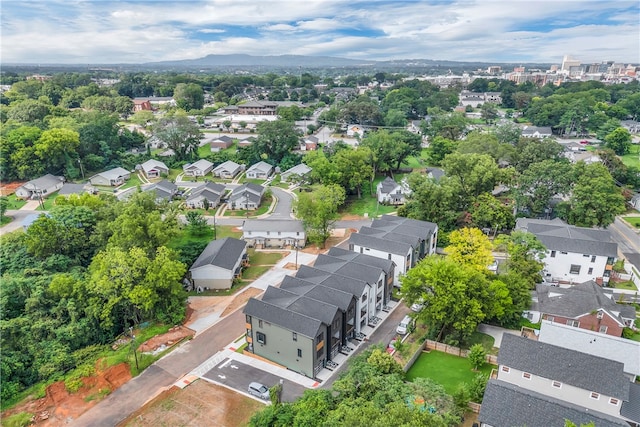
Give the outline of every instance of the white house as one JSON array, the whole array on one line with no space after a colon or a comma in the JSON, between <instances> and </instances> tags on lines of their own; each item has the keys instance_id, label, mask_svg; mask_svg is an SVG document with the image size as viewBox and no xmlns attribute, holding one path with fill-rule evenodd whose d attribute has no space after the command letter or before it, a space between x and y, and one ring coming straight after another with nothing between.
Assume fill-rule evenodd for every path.
<instances>
[{"instance_id":1,"label":"white house","mask_svg":"<svg viewBox=\"0 0 640 427\"><path fill-rule=\"evenodd\" d=\"M183 167L183 171L185 176L196 177L200 177L205 176L211 172L213 168L213 163L205 159L201 159L191 164L185 164Z\"/></svg>"},{"instance_id":2,"label":"white house","mask_svg":"<svg viewBox=\"0 0 640 427\"><path fill-rule=\"evenodd\" d=\"M159 177L164 174L164 175L168 175L169 169L166 164L160 161L154 159L150 159L139 166L143 171L144 175L148 178L155 178Z\"/></svg>"},{"instance_id":3,"label":"white house","mask_svg":"<svg viewBox=\"0 0 640 427\"><path fill-rule=\"evenodd\" d=\"M159 201L166 200L171 201L178 191L177 185L165 179L159 182L153 184L142 189L145 192L154 192L156 196L156 202L161 202Z\"/></svg>"},{"instance_id":4,"label":"white house","mask_svg":"<svg viewBox=\"0 0 640 427\"><path fill-rule=\"evenodd\" d=\"M617 244L613 242L609 231L567 225L558 219L552 220L537 220L525 218L519 218L516 223L516 229L530 232L536 236L547 249L544 261L545 267L543 271L546 281L565 283L581 283L592 280L600 284L608 282L614 264L617 258Z\"/></svg>"},{"instance_id":5,"label":"white house","mask_svg":"<svg viewBox=\"0 0 640 427\"><path fill-rule=\"evenodd\" d=\"M110 186L118 186L124 184L130 177L130 172L124 168L118 167L113 169L99 173L93 176L89 179L91 184L95 185Z\"/></svg>"},{"instance_id":6,"label":"white house","mask_svg":"<svg viewBox=\"0 0 640 427\"><path fill-rule=\"evenodd\" d=\"M530 138L544 138L552 136L552 131L551 127L542 127L528 126L524 126L522 130L522 136Z\"/></svg>"},{"instance_id":7,"label":"white house","mask_svg":"<svg viewBox=\"0 0 640 427\"><path fill-rule=\"evenodd\" d=\"M226 191L226 186L216 183L208 182L192 190L185 201L186 207L193 208L205 209L205 200L207 201L209 208L216 208L220 203L222 197Z\"/></svg>"},{"instance_id":8,"label":"white house","mask_svg":"<svg viewBox=\"0 0 640 427\"><path fill-rule=\"evenodd\" d=\"M242 238L249 246L259 248L271 248L275 247L280 248L289 247L296 248L303 248L306 244L306 233L301 221L281 220L245 220L242 227L243 233Z\"/></svg>"},{"instance_id":9,"label":"white house","mask_svg":"<svg viewBox=\"0 0 640 427\"><path fill-rule=\"evenodd\" d=\"M229 160L224 162L213 169L214 176L227 179L231 179L235 177L239 173L242 171L242 166L234 162Z\"/></svg>"},{"instance_id":10,"label":"white house","mask_svg":"<svg viewBox=\"0 0 640 427\"><path fill-rule=\"evenodd\" d=\"M247 183L233 189L227 203L229 209L236 210L256 210L260 205L265 188L263 186L252 183Z\"/></svg>"},{"instance_id":11,"label":"white house","mask_svg":"<svg viewBox=\"0 0 640 427\"><path fill-rule=\"evenodd\" d=\"M198 290L217 289L227 289L231 288L234 278L239 277L241 273L242 267L248 263L248 259L245 242L234 238L229 237L210 242L193 264L189 270L190 280L194 289Z\"/></svg>"},{"instance_id":12,"label":"white house","mask_svg":"<svg viewBox=\"0 0 640 427\"><path fill-rule=\"evenodd\" d=\"M291 177L296 176L303 178L307 177L307 176L312 170L310 167L303 163L301 163L281 173L281 182L287 182Z\"/></svg>"},{"instance_id":13,"label":"white house","mask_svg":"<svg viewBox=\"0 0 640 427\"><path fill-rule=\"evenodd\" d=\"M412 193L405 179L400 184L398 183L390 177L386 177L383 181L379 182L376 189L377 198L378 202L383 204L398 205L405 204L406 196Z\"/></svg>"},{"instance_id":14,"label":"white house","mask_svg":"<svg viewBox=\"0 0 640 427\"><path fill-rule=\"evenodd\" d=\"M267 179L272 174L274 169L272 165L263 161L254 164L247 169L246 173L246 177L252 179Z\"/></svg>"},{"instance_id":15,"label":"white house","mask_svg":"<svg viewBox=\"0 0 640 427\"><path fill-rule=\"evenodd\" d=\"M62 188L64 184L64 177L51 175L52 174L47 174L39 178L29 181L20 187L16 189L16 198L26 199L44 197Z\"/></svg>"}]
</instances>

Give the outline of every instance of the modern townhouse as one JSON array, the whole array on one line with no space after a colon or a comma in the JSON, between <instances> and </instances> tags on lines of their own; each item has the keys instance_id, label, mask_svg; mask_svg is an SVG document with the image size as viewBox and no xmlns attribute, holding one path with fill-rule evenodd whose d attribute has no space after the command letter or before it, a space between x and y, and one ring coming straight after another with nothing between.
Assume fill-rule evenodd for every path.
<instances>
[{"instance_id":1,"label":"modern townhouse","mask_svg":"<svg viewBox=\"0 0 640 427\"><path fill-rule=\"evenodd\" d=\"M250 247L263 248L303 248L306 244L306 232L301 221L279 220L244 220L242 228L243 233L242 238Z\"/></svg>"},{"instance_id":2,"label":"modern townhouse","mask_svg":"<svg viewBox=\"0 0 640 427\"><path fill-rule=\"evenodd\" d=\"M348 261L369 266L375 268L381 268L385 273L385 283L391 287L398 284L394 283L395 271L396 265L390 260L371 256L358 253L337 247L333 247L327 252L326 256L337 258L344 261Z\"/></svg>"}]
</instances>

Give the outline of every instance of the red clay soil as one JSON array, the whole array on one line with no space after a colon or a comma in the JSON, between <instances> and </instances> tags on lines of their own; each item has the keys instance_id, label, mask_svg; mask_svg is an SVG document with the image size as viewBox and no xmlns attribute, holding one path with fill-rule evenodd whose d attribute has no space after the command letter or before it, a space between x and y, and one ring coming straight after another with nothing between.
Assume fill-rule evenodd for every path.
<instances>
[{"instance_id":1,"label":"red clay soil","mask_svg":"<svg viewBox=\"0 0 640 427\"><path fill-rule=\"evenodd\" d=\"M66 425L96 404L105 396L131 379L129 364L122 363L110 367L103 371L97 369L97 374L82 379L83 385L77 392L70 394L67 390L63 381L56 382L47 387L45 398L33 400L27 400L23 403L2 414L3 418L17 413L24 412L34 414L32 425L47 427L58 427Z\"/></svg>"},{"instance_id":2,"label":"red clay soil","mask_svg":"<svg viewBox=\"0 0 640 427\"><path fill-rule=\"evenodd\" d=\"M24 182L12 182L8 183L2 183L0 186L0 196L7 196L13 194L16 190L18 188L24 184Z\"/></svg>"},{"instance_id":3,"label":"red clay soil","mask_svg":"<svg viewBox=\"0 0 640 427\"><path fill-rule=\"evenodd\" d=\"M139 346L138 350L142 352L151 352L163 345L169 347L177 343L187 337L192 337L196 333L192 330L183 326L176 326L168 330L167 333L156 336L148 340Z\"/></svg>"}]
</instances>

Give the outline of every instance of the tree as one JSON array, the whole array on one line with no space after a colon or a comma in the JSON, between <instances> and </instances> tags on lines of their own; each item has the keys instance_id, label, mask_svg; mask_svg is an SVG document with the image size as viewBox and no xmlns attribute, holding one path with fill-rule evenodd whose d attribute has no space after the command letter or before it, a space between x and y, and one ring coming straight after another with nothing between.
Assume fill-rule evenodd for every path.
<instances>
[{"instance_id":1,"label":"tree","mask_svg":"<svg viewBox=\"0 0 640 427\"><path fill-rule=\"evenodd\" d=\"M429 141L437 136L441 136L447 139L454 140L460 139L466 131L468 125L468 121L462 113L446 113L439 109L429 113L430 119L423 122L423 133L429 137Z\"/></svg>"},{"instance_id":2,"label":"tree","mask_svg":"<svg viewBox=\"0 0 640 427\"><path fill-rule=\"evenodd\" d=\"M146 128L155 118L153 112L146 110L141 110L135 112L130 119L130 121L141 126Z\"/></svg>"},{"instance_id":3,"label":"tree","mask_svg":"<svg viewBox=\"0 0 640 427\"><path fill-rule=\"evenodd\" d=\"M474 370L478 371L477 370L485 364L486 355L486 351L482 344L477 343L473 345L470 349L467 357L471 364Z\"/></svg>"},{"instance_id":4,"label":"tree","mask_svg":"<svg viewBox=\"0 0 640 427\"><path fill-rule=\"evenodd\" d=\"M179 83L175 86L173 97L178 107L186 111L203 109L204 104L204 93L202 88L200 85L193 83Z\"/></svg>"},{"instance_id":5,"label":"tree","mask_svg":"<svg viewBox=\"0 0 640 427\"><path fill-rule=\"evenodd\" d=\"M481 110L481 116L484 121L488 124L492 123L498 116L498 110L495 104L487 102L482 105Z\"/></svg>"},{"instance_id":6,"label":"tree","mask_svg":"<svg viewBox=\"0 0 640 427\"><path fill-rule=\"evenodd\" d=\"M496 231L512 228L515 224L515 219L513 215L513 209L511 205L504 203L489 193L482 193L472 202L468 212L470 216L470 224L474 227L482 229L493 229Z\"/></svg>"},{"instance_id":7,"label":"tree","mask_svg":"<svg viewBox=\"0 0 640 427\"><path fill-rule=\"evenodd\" d=\"M447 139L440 136L437 136L431 140L428 147L428 155L430 160L432 164L436 165L440 165L442 161L448 154L452 153L456 150L457 146L457 142L452 140Z\"/></svg>"},{"instance_id":8,"label":"tree","mask_svg":"<svg viewBox=\"0 0 640 427\"><path fill-rule=\"evenodd\" d=\"M168 148L174 151L176 160L185 160L192 159L198 148L202 134L197 124L193 123L184 115L174 115L176 116L160 119L153 129L153 135L160 141L166 144Z\"/></svg>"},{"instance_id":9,"label":"tree","mask_svg":"<svg viewBox=\"0 0 640 427\"><path fill-rule=\"evenodd\" d=\"M517 179L518 184L515 192L515 196L519 208L526 208L535 216L543 214L549 207L550 201L555 195L569 195L573 179L573 166L567 161L544 160L530 165Z\"/></svg>"},{"instance_id":10,"label":"tree","mask_svg":"<svg viewBox=\"0 0 640 427\"><path fill-rule=\"evenodd\" d=\"M0 200L0 219L4 219L9 206L9 201L7 197L1 195Z\"/></svg>"},{"instance_id":11,"label":"tree","mask_svg":"<svg viewBox=\"0 0 640 427\"><path fill-rule=\"evenodd\" d=\"M185 216L188 224L188 226L191 234L195 236L202 236L206 234L209 229L207 221L202 214L196 211L188 211Z\"/></svg>"},{"instance_id":12,"label":"tree","mask_svg":"<svg viewBox=\"0 0 640 427\"><path fill-rule=\"evenodd\" d=\"M606 147L613 150L617 155L621 156L625 154L629 153L631 146L631 136L628 130L621 127L616 129L607 135L604 140Z\"/></svg>"},{"instance_id":13,"label":"tree","mask_svg":"<svg viewBox=\"0 0 640 427\"><path fill-rule=\"evenodd\" d=\"M343 204L346 196L343 188L334 184L321 186L311 193L301 193L294 204L297 217L301 219L310 240L319 246L324 247L324 244L329 237L333 226L339 217L337 208Z\"/></svg>"},{"instance_id":14,"label":"tree","mask_svg":"<svg viewBox=\"0 0 640 427\"><path fill-rule=\"evenodd\" d=\"M497 138L500 143L507 144L515 145L518 141L522 134L522 130L519 126L514 123L510 122L506 122L498 125L493 129L493 133Z\"/></svg>"},{"instance_id":15,"label":"tree","mask_svg":"<svg viewBox=\"0 0 640 427\"><path fill-rule=\"evenodd\" d=\"M347 171L342 175L343 179L342 183L345 188L356 191L359 199L361 196L361 191L364 184L373 180L373 169L369 162L372 154L369 148L361 146L355 149L342 150L337 153L332 160L338 170Z\"/></svg>"},{"instance_id":16,"label":"tree","mask_svg":"<svg viewBox=\"0 0 640 427\"><path fill-rule=\"evenodd\" d=\"M544 266L542 261L546 255L546 248L537 238L534 234L517 230L508 235L499 235L495 240L495 247L499 250L507 253L507 258L504 266L507 272L513 273L526 281L529 289L535 288L535 284L540 282L542 278L540 274Z\"/></svg>"},{"instance_id":17,"label":"tree","mask_svg":"<svg viewBox=\"0 0 640 427\"><path fill-rule=\"evenodd\" d=\"M45 117L50 113L51 105L49 105L40 101L31 99L25 100L11 104L7 115L9 119L13 119L20 123L37 125L42 123Z\"/></svg>"},{"instance_id":18,"label":"tree","mask_svg":"<svg viewBox=\"0 0 640 427\"><path fill-rule=\"evenodd\" d=\"M52 172L59 171L66 166L68 170L70 160L77 158L76 151L80 143L78 132L67 129L51 129L43 132L38 140L34 145L35 153L46 166L48 170Z\"/></svg>"},{"instance_id":19,"label":"tree","mask_svg":"<svg viewBox=\"0 0 640 427\"><path fill-rule=\"evenodd\" d=\"M577 179L568 203L569 210L561 215L571 224L584 227L591 227L596 226L605 227L614 222L615 216L625 212L625 200L605 166L599 163L587 165L580 163L576 166L576 172Z\"/></svg>"},{"instance_id":20,"label":"tree","mask_svg":"<svg viewBox=\"0 0 640 427\"><path fill-rule=\"evenodd\" d=\"M499 169L493 158L485 154L463 154L458 152L447 155L443 162L443 166L446 176L457 189L459 193L459 197L463 208L467 207L472 198L476 197L483 193L491 192L499 182L506 181L508 169Z\"/></svg>"},{"instance_id":21,"label":"tree","mask_svg":"<svg viewBox=\"0 0 640 427\"><path fill-rule=\"evenodd\" d=\"M263 154L277 166L283 159L283 158L297 147L300 135L293 122L281 120L274 121L263 121L257 124L257 131L258 135L249 148L254 158L259 160Z\"/></svg>"},{"instance_id":22,"label":"tree","mask_svg":"<svg viewBox=\"0 0 640 427\"><path fill-rule=\"evenodd\" d=\"M450 259L455 262L472 267L482 272L486 272L488 267L493 262L492 249L492 245L488 237L480 230L476 228L464 228L452 231L449 236L449 243L451 244L444 249Z\"/></svg>"},{"instance_id":23,"label":"tree","mask_svg":"<svg viewBox=\"0 0 640 427\"><path fill-rule=\"evenodd\" d=\"M227 119L222 122L222 123L226 130L229 131L232 125L232 121Z\"/></svg>"},{"instance_id":24,"label":"tree","mask_svg":"<svg viewBox=\"0 0 640 427\"><path fill-rule=\"evenodd\" d=\"M449 257L445 258L434 255L426 257L401 277L401 284L402 293L410 304L420 300L424 302L424 309L417 315L432 329L435 340L440 340L444 337L451 335L457 343L468 337L485 318L484 307L488 294L486 293L487 283L486 276L475 268L464 264L460 264Z\"/></svg>"}]
</instances>

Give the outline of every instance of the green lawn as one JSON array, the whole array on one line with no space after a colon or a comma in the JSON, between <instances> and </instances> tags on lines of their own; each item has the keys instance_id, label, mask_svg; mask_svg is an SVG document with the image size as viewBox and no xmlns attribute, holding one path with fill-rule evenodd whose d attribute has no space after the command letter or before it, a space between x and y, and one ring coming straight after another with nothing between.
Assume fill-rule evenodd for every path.
<instances>
[{"instance_id":1,"label":"green lawn","mask_svg":"<svg viewBox=\"0 0 640 427\"><path fill-rule=\"evenodd\" d=\"M118 187L118 190L123 190L129 188L136 187L143 184L142 183L137 174L131 174L130 179L124 184L120 187Z\"/></svg>"},{"instance_id":2,"label":"green lawn","mask_svg":"<svg viewBox=\"0 0 640 427\"><path fill-rule=\"evenodd\" d=\"M42 203L38 206L36 210L44 211L48 211L54 206L55 200L57 197L57 193L54 193L43 199Z\"/></svg>"},{"instance_id":3,"label":"green lawn","mask_svg":"<svg viewBox=\"0 0 640 427\"><path fill-rule=\"evenodd\" d=\"M251 179L243 178L241 181L241 183L253 183L259 185L263 185L265 181L266 180L258 179Z\"/></svg>"},{"instance_id":4,"label":"green lawn","mask_svg":"<svg viewBox=\"0 0 640 427\"><path fill-rule=\"evenodd\" d=\"M284 254L279 252L267 252L257 251L254 249L249 249L248 254L251 265L267 265L271 266L274 265L284 257Z\"/></svg>"},{"instance_id":5,"label":"green lawn","mask_svg":"<svg viewBox=\"0 0 640 427\"><path fill-rule=\"evenodd\" d=\"M211 226L207 233L201 236L193 236L186 227L181 230L180 234L172 239L167 246L173 249L188 246L186 245L202 242L208 243L213 240L214 236L213 226ZM242 236L242 232L233 230L233 226L216 225L216 238L221 239L225 237L232 237L239 238Z\"/></svg>"},{"instance_id":6,"label":"green lawn","mask_svg":"<svg viewBox=\"0 0 640 427\"><path fill-rule=\"evenodd\" d=\"M264 197L258 209L254 210L232 210L228 209L224 211L224 216L241 217L246 217L250 218L258 216L267 213L270 206L272 202L272 197Z\"/></svg>"},{"instance_id":7,"label":"green lawn","mask_svg":"<svg viewBox=\"0 0 640 427\"><path fill-rule=\"evenodd\" d=\"M636 228L640 228L640 217L636 216L625 216L627 217L622 217L623 219L634 227Z\"/></svg>"},{"instance_id":8,"label":"green lawn","mask_svg":"<svg viewBox=\"0 0 640 427\"><path fill-rule=\"evenodd\" d=\"M494 348L494 343L495 339L492 336L475 331L465 342L463 348L468 349L475 344L482 344L487 353L497 354L497 349L493 350Z\"/></svg>"},{"instance_id":9,"label":"green lawn","mask_svg":"<svg viewBox=\"0 0 640 427\"><path fill-rule=\"evenodd\" d=\"M623 162L626 166L634 166L640 168L640 144L632 144L631 147L630 153L624 155L621 158Z\"/></svg>"},{"instance_id":10,"label":"green lawn","mask_svg":"<svg viewBox=\"0 0 640 427\"><path fill-rule=\"evenodd\" d=\"M618 282L609 281L609 286L616 289L622 289L636 291L638 290L636 286L631 280L626 280L628 281Z\"/></svg>"},{"instance_id":11,"label":"green lawn","mask_svg":"<svg viewBox=\"0 0 640 427\"><path fill-rule=\"evenodd\" d=\"M10 194L12 195L6 196L8 203L7 209L10 210L18 210L26 204L27 202L26 200L18 199L15 194Z\"/></svg>"},{"instance_id":12,"label":"green lawn","mask_svg":"<svg viewBox=\"0 0 640 427\"><path fill-rule=\"evenodd\" d=\"M433 350L427 353L423 352L407 373L407 380L411 380L422 377L429 378L442 385L448 394L454 394L462 384L471 382L478 372L472 370L470 362L464 358ZM485 364L479 371L488 376L495 365Z\"/></svg>"},{"instance_id":13,"label":"green lawn","mask_svg":"<svg viewBox=\"0 0 640 427\"><path fill-rule=\"evenodd\" d=\"M357 195L352 195L348 196L346 201L339 213L343 215L354 215L363 216L366 212L371 218L390 213L396 211L397 207L393 206L386 206L378 203L376 196L375 190L379 182L386 178L383 176L377 176L373 183L373 196L370 192L370 184L368 183L363 186L360 199L357 198Z\"/></svg>"}]
</instances>

